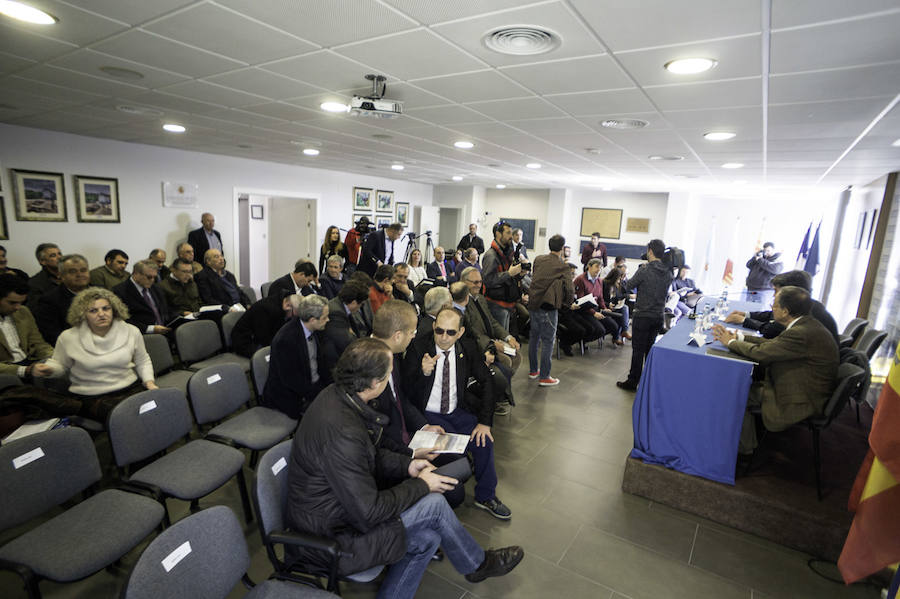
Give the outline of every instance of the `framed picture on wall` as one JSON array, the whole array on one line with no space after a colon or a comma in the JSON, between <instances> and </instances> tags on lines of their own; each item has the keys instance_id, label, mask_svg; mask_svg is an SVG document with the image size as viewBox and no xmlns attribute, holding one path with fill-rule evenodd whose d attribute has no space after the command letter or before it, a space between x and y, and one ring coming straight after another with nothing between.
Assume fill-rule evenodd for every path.
<instances>
[{"instance_id":1,"label":"framed picture on wall","mask_svg":"<svg viewBox=\"0 0 900 599\"><path fill-rule=\"evenodd\" d=\"M396 221L404 226L408 226L409 206L409 202L396 202Z\"/></svg>"},{"instance_id":2,"label":"framed picture on wall","mask_svg":"<svg viewBox=\"0 0 900 599\"><path fill-rule=\"evenodd\" d=\"M392 216L385 216L377 215L375 220L376 230L386 227L391 224Z\"/></svg>"},{"instance_id":3,"label":"framed picture on wall","mask_svg":"<svg viewBox=\"0 0 900 599\"><path fill-rule=\"evenodd\" d=\"M371 225L373 222L373 218L371 213L353 213L353 221L354 227L362 217L366 217Z\"/></svg>"},{"instance_id":4,"label":"framed picture on wall","mask_svg":"<svg viewBox=\"0 0 900 599\"><path fill-rule=\"evenodd\" d=\"M359 211L372 210L372 188L362 188L354 187L353 195L354 199L353 209Z\"/></svg>"},{"instance_id":5,"label":"framed picture on wall","mask_svg":"<svg viewBox=\"0 0 900 599\"><path fill-rule=\"evenodd\" d=\"M250 206L251 214L251 219L260 220L264 220L264 205L255 204Z\"/></svg>"},{"instance_id":6,"label":"framed picture on wall","mask_svg":"<svg viewBox=\"0 0 900 599\"><path fill-rule=\"evenodd\" d=\"M620 239L623 210L619 209L583 208L582 215L580 233L580 237L591 237L593 232L599 232L601 238L614 239Z\"/></svg>"},{"instance_id":7,"label":"framed picture on wall","mask_svg":"<svg viewBox=\"0 0 900 599\"><path fill-rule=\"evenodd\" d=\"M376 212L383 212L394 213L394 191L377 190L376 195Z\"/></svg>"},{"instance_id":8,"label":"framed picture on wall","mask_svg":"<svg viewBox=\"0 0 900 599\"><path fill-rule=\"evenodd\" d=\"M15 198L15 205L16 221L26 221L67 222L67 217L63 174L11 169Z\"/></svg>"},{"instance_id":9,"label":"framed picture on wall","mask_svg":"<svg viewBox=\"0 0 900 599\"><path fill-rule=\"evenodd\" d=\"M6 217L5 208L5 202L3 196L0 196L0 240L8 240L9 238L8 225Z\"/></svg>"},{"instance_id":10,"label":"framed picture on wall","mask_svg":"<svg viewBox=\"0 0 900 599\"><path fill-rule=\"evenodd\" d=\"M75 175L74 180L76 204L76 217L78 222L107 223L120 223L120 218L118 188L118 180L113 178L104 178Z\"/></svg>"}]
</instances>

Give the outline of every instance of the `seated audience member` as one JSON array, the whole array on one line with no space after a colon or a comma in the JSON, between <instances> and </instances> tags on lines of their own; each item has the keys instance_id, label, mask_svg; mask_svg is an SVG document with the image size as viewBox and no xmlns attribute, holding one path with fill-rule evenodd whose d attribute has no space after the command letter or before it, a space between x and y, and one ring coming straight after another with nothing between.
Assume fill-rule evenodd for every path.
<instances>
[{"instance_id":1,"label":"seated audience member","mask_svg":"<svg viewBox=\"0 0 900 599\"><path fill-rule=\"evenodd\" d=\"M286 293L280 300L271 294L251 305L235 324L232 331L232 346L234 352L249 358L260 348L271 345L274 337L284 324L291 318L296 316L300 301L300 296Z\"/></svg>"},{"instance_id":2,"label":"seated audience member","mask_svg":"<svg viewBox=\"0 0 900 599\"><path fill-rule=\"evenodd\" d=\"M577 312L582 316L588 316L597 320L603 329L603 334L610 334L615 345L624 345L620 337L625 336L627 329L627 323L622 314L609 308L604 299L603 281L600 277L602 262L599 258L590 258L587 264L587 270L574 278L575 295L576 299L589 295L593 296L595 304L586 303L578 308Z\"/></svg>"},{"instance_id":3,"label":"seated audience member","mask_svg":"<svg viewBox=\"0 0 900 599\"><path fill-rule=\"evenodd\" d=\"M195 252L193 246L189 243L184 243L177 245L176 252L178 258L188 261L192 264L193 274L195 275L203 269L203 265L196 261L195 260Z\"/></svg>"},{"instance_id":4,"label":"seated audience member","mask_svg":"<svg viewBox=\"0 0 900 599\"><path fill-rule=\"evenodd\" d=\"M105 264L90 270L90 286L100 287L111 290L121 283L127 280L129 276L126 270L128 264L129 258L125 252L119 249L112 249L106 253L104 260Z\"/></svg>"},{"instance_id":5,"label":"seated audience member","mask_svg":"<svg viewBox=\"0 0 900 599\"><path fill-rule=\"evenodd\" d=\"M124 303L131 315L125 320L136 327L143 333L167 334L172 330L165 325L171 320L167 303L163 292L155 284L158 268L154 261L148 259L139 261L134 265L131 278L116 286L112 290Z\"/></svg>"},{"instance_id":6,"label":"seated audience member","mask_svg":"<svg viewBox=\"0 0 900 599\"><path fill-rule=\"evenodd\" d=\"M308 260L300 258L295 264L293 272L287 274L272 281L267 294L277 297L282 297L285 292L305 296L312 294L316 294L315 285L318 273L314 264Z\"/></svg>"},{"instance_id":7,"label":"seated audience member","mask_svg":"<svg viewBox=\"0 0 900 599\"><path fill-rule=\"evenodd\" d=\"M611 332L612 326L608 330L604 324L605 319L599 320L588 312L587 308L583 308L573 301L571 304L562 304L557 313L558 318L557 335L561 349L566 356L573 356L571 345L583 343L587 344L598 339L602 336ZM567 263L574 284L577 272L577 264Z\"/></svg>"},{"instance_id":8,"label":"seated audience member","mask_svg":"<svg viewBox=\"0 0 900 599\"><path fill-rule=\"evenodd\" d=\"M326 267L327 260L332 256L336 256L341 259L339 262L341 264L349 258L347 247L340 240L340 229L336 226L329 226L326 231L323 243L320 249L319 266L319 272L324 272Z\"/></svg>"},{"instance_id":9,"label":"seated audience member","mask_svg":"<svg viewBox=\"0 0 900 599\"><path fill-rule=\"evenodd\" d=\"M764 311L747 313L740 311L732 311L725 319L726 323L739 324L746 328L760 331L765 338L773 338L784 331L784 327L774 319L773 311ZM772 278L771 283L776 292L783 287L792 286L798 287L812 294L812 277L806 272L799 269L778 274ZM836 322L821 302L811 299L811 306L810 315L821 323L832 335L836 343L840 346L839 337Z\"/></svg>"},{"instance_id":10,"label":"seated audience member","mask_svg":"<svg viewBox=\"0 0 900 599\"><path fill-rule=\"evenodd\" d=\"M164 249L156 248L149 253L148 259L152 260L156 263L158 267L157 282L164 280L168 277L170 270L168 266L166 266L167 255Z\"/></svg>"},{"instance_id":11,"label":"seated audience member","mask_svg":"<svg viewBox=\"0 0 900 599\"><path fill-rule=\"evenodd\" d=\"M187 315L197 312L201 306L201 301L198 287L193 278L192 263L182 258L177 258L173 263L168 275L155 286L163 293L172 316L179 315Z\"/></svg>"},{"instance_id":12,"label":"seated audience member","mask_svg":"<svg viewBox=\"0 0 900 599\"><path fill-rule=\"evenodd\" d=\"M751 454L757 445L754 417L749 410L761 407L763 425L767 430L780 431L811 416L820 414L834 389L839 361L838 349L830 332L816 319L809 315L812 303L808 290L792 286L780 287L773 301L773 318L786 329L774 339L768 339L731 332L721 325L715 325L713 331L715 338L727 346L730 351L751 359L766 368L764 381L752 383L739 444L739 454Z\"/></svg>"},{"instance_id":13,"label":"seated audience member","mask_svg":"<svg viewBox=\"0 0 900 599\"><path fill-rule=\"evenodd\" d=\"M369 288L359 281L350 281L341 288L336 297L328 301L329 318L324 330L324 343L323 354L326 366L329 370L336 364L339 357L350 343L357 338L364 336L354 317L369 297Z\"/></svg>"},{"instance_id":14,"label":"seated audience member","mask_svg":"<svg viewBox=\"0 0 900 599\"><path fill-rule=\"evenodd\" d=\"M463 262L463 257L464 255L463 250L457 249L452 257L448 259L453 269L455 274L457 266Z\"/></svg>"},{"instance_id":15,"label":"seated audience member","mask_svg":"<svg viewBox=\"0 0 900 599\"><path fill-rule=\"evenodd\" d=\"M464 281L459 281L450 285L449 289L452 300L452 307L464 316L468 307L470 297L468 285ZM474 339L471 335L468 337L474 341Z\"/></svg>"},{"instance_id":16,"label":"seated audience member","mask_svg":"<svg viewBox=\"0 0 900 599\"><path fill-rule=\"evenodd\" d=\"M463 252L463 260L458 263L455 267L456 280L460 280L462 271L466 268L470 267L474 267L481 273L481 266L479 263L479 253L477 249L470 247Z\"/></svg>"},{"instance_id":17,"label":"seated audience member","mask_svg":"<svg viewBox=\"0 0 900 599\"><path fill-rule=\"evenodd\" d=\"M34 318L28 308L24 305L28 291L27 281L18 276L0 276L0 374L13 374L26 381L31 377L34 362L50 357L54 349L41 336Z\"/></svg>"},{"instance_id":18,"label":"seated audience member","mask_svg":"<svg viewBox=\"0 0 900 599\"><path fill-rule=\"evenodd\" d=\"M696 285L693 279L689 278L691 270L690 266L686 265L680 267L678 275L673 282L673 289L678 293L679 297L678 310L686 314L689 313L703 294L703 293Z\"/></svg>"},{"instance_id":19,"label":"seated audience member","mask_svg":"<svg viewBox=\"0 0 900 599\"><path fill-rule=\"evenodd\" d=\"M428 278L425 268L422 262L423 258L421 252L418 248L414 248L410 254L408 266L410 270L408 278L413 288L419 285L423 279Z\"/></svg>"},{"instance_id":20,"label":"seated audience member","mask_svg":"<svg viewBox=\"0 0 900 599\"><path fill-rule=\"evenodd\" d=\"M52 243L42 243L37 246L35 253L36 258L41 266L41 270L28 280L29 290L27 305L33 310L42 295L58 287L61 283L58 266L62 253L57 245Z\"/></svg>"},{"instance_id":21,"label":"seated audience member","mask_svg":"<svg viewBox=\"0 0 900 599\"><path fill-rule=\"evenodd\" d=\"M435 285L442 286L449 286L449 284L456 281L455 268L455 264L451 264L449 261L445 261L445 252L443 247L439 246L434 248L434 261L428 264L426 268L427 277L435 280Z\"/></svg>"},{"instance_id":22,"label":"seated audience member","mask_svg":"<svg viewBox=\"0 0 900 599\"><path fill-rule=\"evenodd\" d=\"M434 322L433 336L420 339L409 346L403 364L403 380L407 386L405 393L413 405L423 412L430 424L441 426L446 432L470 435L468 448L474 460L475 490L475 505L504 520L511 518L511 512L496 495L497 475L494 464L494 441L491 431L494 409L494 391L490 373L485 363L485 357L468 338L463 338L465 331L461 314L453 309L442 309ZM480 388L480 396L468 385L470 376L474 378Z\"/></svg>"},{"instance_id":23,"label":"seated audience member","mask_svg":"<svg viewBox=\"0 0 900 599\"><path fill-rule=\"evenodd\" d=\"M296 316L284 324L272 340L268 376L264 388L262 405L282 412L294 419L299 419L319 392L330 383L330 374L321 355L324 338L322 332L329 319L329 311L326 298L318 295L312 295L301 298Z\"/></svg>"},{"instance_id":24,"label":"seated audience member","mask_svg":"<svg viewBox=\"0 0 900 599\"><path fill-rule=\"evenodd\" d=\"M342 271L342 257L332 255L326 261L326 269L319 281L321 294L330 300L337 296L345 281Z\"/></svg>"},{"instance_id":25,"label":"seated audience member","mask_svg":"<svg viewBox=\"0 0 900 599\"><path fill-rule=\"evenodd\" d=\"M0 246L0 276L7 275L11 275L19 277L27 285L29 278L26 272L16 268L12 268L8 266L7 252L5 247Z\"/></svg>"},{"instance_id":26,"label":"seated audience member","mask_svg":"<svg viewBox=\"0 0 900 599\"><path fill-rule=\"evenodd\" d=\"M372 434L382 416L368 404L381 395L391 379L392 357L390 349L377 339L361 339L350 344L335 368L335 384L325 389L312 404L294 436L288 472L289 487L286 523L292 530L334 538L340 548L337 575L345 575L387 563L388 567L377 596L395 599L413 599L429 562L440 545L454 568L473 583L511 571L525 555L520 547L483 551L457 519L441 493L452 489L458 480L436 474L428 461L397 453L373 443ZM288 557L316 567L328 568L324 552L298 547Z\"/></svg>"},{"instance_id":27,"label":"seated audience member","mask_svg":"<svg viewBox=\"0 0 900 599\"><path fill-rule=\"evenodd\" d=\"M358 310L352 313L351 318L355 323L360 337L365 337L371 334L374 315L370 302L367 297ZM374 284L373 279L367 274L359 270L355 270L348 279L348 283L355 281L363 285L367 289L367 293Z\"/></svg>"},{"instance_id":28,"label":"seated audience member","mask_svg":"<svg viewBox=\"0 0 900 599\"><path fill-rule=\"evenodd\" d=\"M451 293L447 287L434 287L426 292L424 299L424 309L422 313L418 318L416 340L425 337L433 336L433 324L438 313L442 308L453 308L453 301Z\"/></svg>"},{"instance_id":29,"label":"seated audience member","mask_svg":"<svg viewBox=\"0 0 900 599\"><path fill-rule=\"evenodd\" d=\"M233 274L225 269L225 258L219 250L211 249L206 252L204 258L206 265L203 270L195 275L195 279L203 305L222 305L229 306L232 311L238 305L245 307L249 306L251 302L240 288Z\"/></svg>"},{"instance_id":30,"label":"seated audience member","mask_svg":"<svg viewBox=\"0 0 900 599\"><path fill-rule=\"evenodd\" d=\"M51 358L45 364L36 364L33 368L33 376L61 376L67 373L70 381L68 393L83 402L80 415L104 422L114 407L125 398L145 389L156 389L152 364L139 330L125 321L129 316L127 308L113 292L102 288L91 287L79 292L72 301L67 317L70 328L62 332L57 341Z\"/></svg>"},{"instance_id":31,"label":"seated audience member","mask_svg":"<svg viewBox=\"0 0 900 599\"><path fill-rule=\"evenodd\" d=\"M392 281L394 274L394 267L389 265L380 265L377 269L373 278L373 283L370 288L369 297L369 303L371 307L372 314L374 315L382 304L393 297L393 288Z\"/></svg>"},{"instance_id":32,"label":"seated audience member","mask_svg":"<svg viewBox=\"0 0 900 599\"><path fill-rule=\"evenodd\" d=\"M391 281L392 285L392 294L393 298L413 304L415 299L411 286L409 284L409 275L410 269L407 263L401 262L394 265L394 273Z\"/></svg>"},{"instance_id":33,"label":"seated audience member","mask_svg":"<svg viewBox=\"0 0 900 599\"><path fill-rule=\"evenodd\" d=\"M622 336L627 339L631 339L631 335L627 330L630 320L630 309L627 302L628 294L624 288L624 282L627 277L626 268L624 262L620 265L615 265L602 280L604 303L615 312L621 314L625 329ZM621 307L614 307L620 303Z\"/></svg>"},{"instance_id":34,"label":"seated audience member","mask_svg":"<svg viewBox=\"0 0 900 599\"><path fill-rule=\"evenodd\" d=\"M55 344L61 332L69 327L67 317L69 309L73 299L77 293L88 287L89 279L89 268L87 260L79 254L69 254L59 259L59 268L61 284L42 296L33 312L41 334L45 341L51 345Z\"/></svg>"}]
</instances>

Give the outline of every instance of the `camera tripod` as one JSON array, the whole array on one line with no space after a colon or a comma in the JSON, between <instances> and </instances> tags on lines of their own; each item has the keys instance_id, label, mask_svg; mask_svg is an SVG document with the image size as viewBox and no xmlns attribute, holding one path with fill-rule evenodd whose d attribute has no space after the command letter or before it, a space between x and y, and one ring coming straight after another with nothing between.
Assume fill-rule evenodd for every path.
<instances>
[{"instance_id":1,"label":"camera tripod","mask_svg":"<svg viewBox=\"0 0 900 599\"><path fill-rule=\"evenodd\" d=\"M426 236L425 249L422 253L422 259L419 266L424 266L430 262L430 256L433 257L434 253L434 248L431 231L426 231L426 232L417 236L413 232L409 233L409 242L406 249L405 262L408 263L413 250L418 249L417 239L421 238L423 235Z\"/></svg>"}]
</instances>

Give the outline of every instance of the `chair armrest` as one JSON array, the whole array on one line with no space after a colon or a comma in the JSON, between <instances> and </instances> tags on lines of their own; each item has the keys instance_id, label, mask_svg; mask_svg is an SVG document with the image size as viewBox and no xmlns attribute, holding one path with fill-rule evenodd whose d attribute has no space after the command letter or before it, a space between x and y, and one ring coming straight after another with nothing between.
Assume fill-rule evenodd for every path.
<instances>
[{"instance_id":1,"label":"chair armrest","mask_svg":"<svg viewBox=\"0 0 900 599\"><path fill-rule=\"evenodd\" d=\"M327 552L330 556L335 557L342 555L341 551L338 544L335 540L310 534L291 531L274 531L269 533L268 537L271 542L286 545L301 546L321 550Z\"/></svg>"},{"instance_id":2,"label":"chair armrest","mask_svg":"<svg viewBox=\"0 0 900 599\"><path fill-rule=\"evenodd\" d=\"M202 438L205 440L229 446L230 447L237 448L238 446L235 441L227 437L215 434L207 434Z\"/></svg>"}]
</instances>

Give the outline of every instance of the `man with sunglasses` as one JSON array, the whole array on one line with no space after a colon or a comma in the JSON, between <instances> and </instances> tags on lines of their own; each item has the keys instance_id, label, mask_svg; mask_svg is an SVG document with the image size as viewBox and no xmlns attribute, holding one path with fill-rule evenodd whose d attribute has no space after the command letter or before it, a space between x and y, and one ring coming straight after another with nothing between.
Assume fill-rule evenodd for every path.
<instances>
[{"instance_id":1,"label":"man with sunglasses","mask_svg":"<svg viewBox=\"0 0 900 599\"><path fill-rule=\"evenodd\" d=\"M430 424L441 426L446 432L470 435L469 450L474 460L475 490L475 505L500 519L509 520L512 512L496 497L497 475L494 462L493 440L491 429L494 410L494 391L490 373L481 354L471 340L463 337L465 330L460 312L451 308L445 308L438 313L434 325L434 335L414 341L409 347L403 364L404 376L411 402L422 411Z\"/></svg>"}]
</instances>

